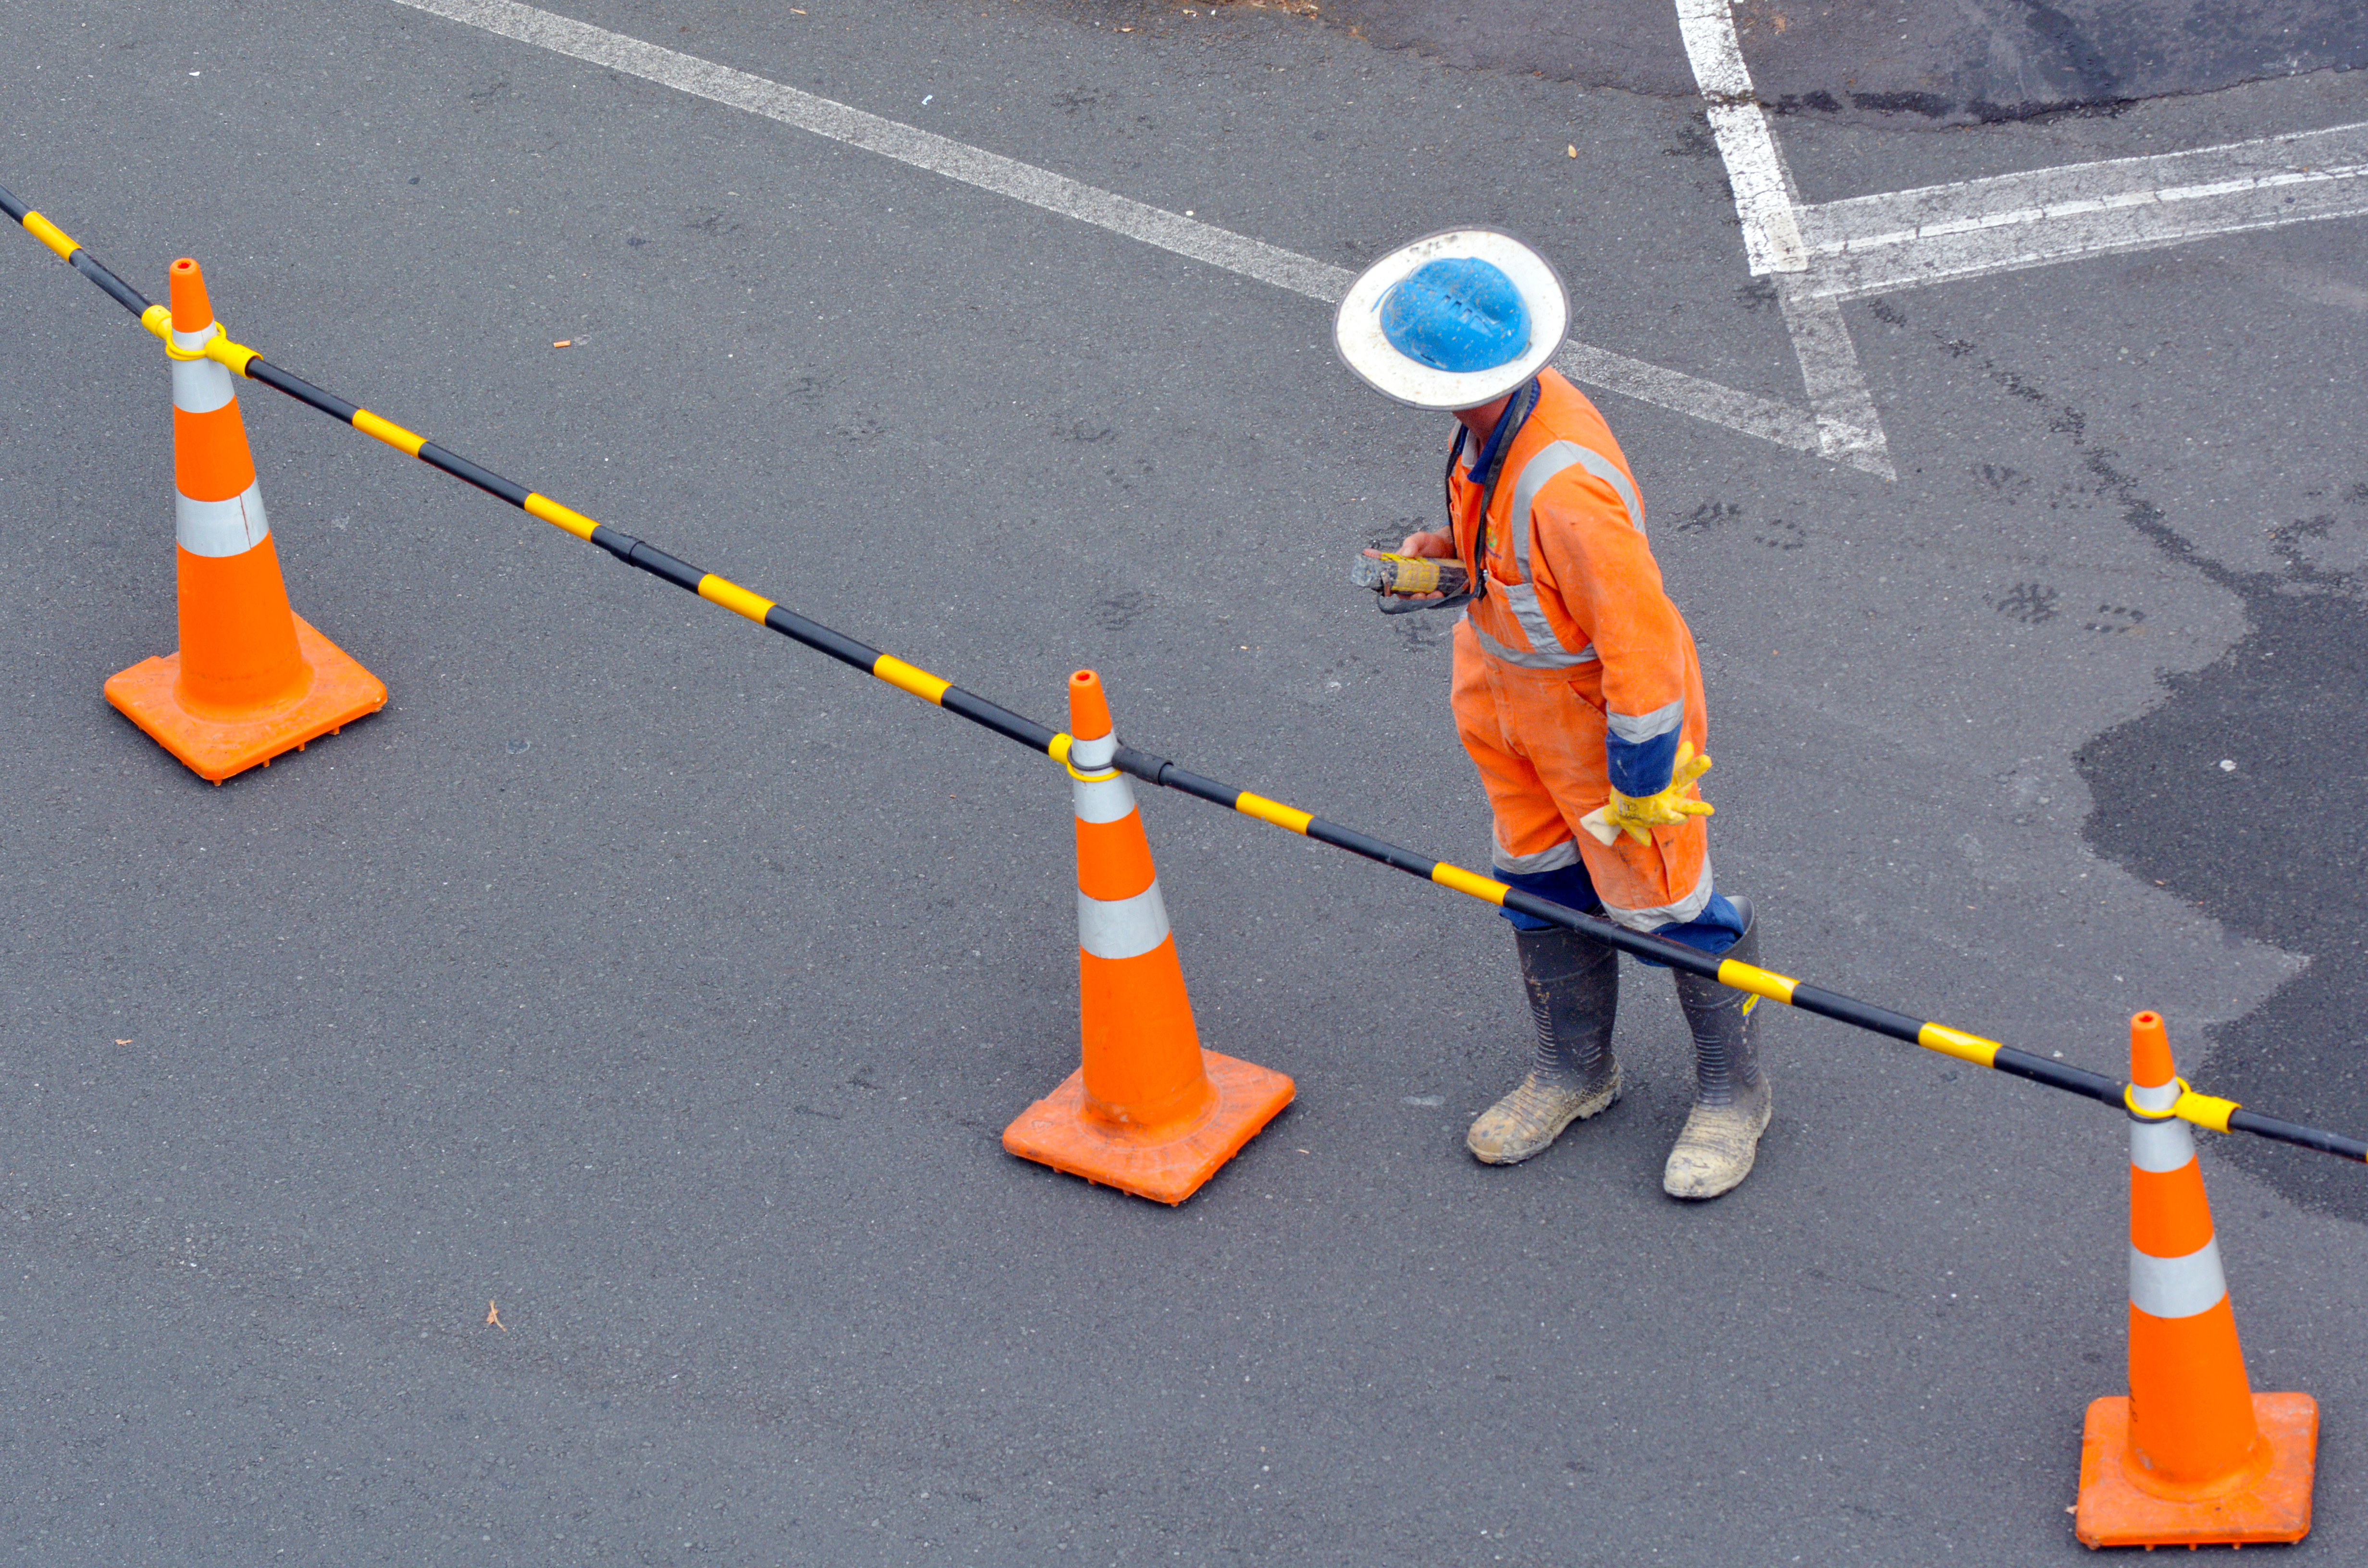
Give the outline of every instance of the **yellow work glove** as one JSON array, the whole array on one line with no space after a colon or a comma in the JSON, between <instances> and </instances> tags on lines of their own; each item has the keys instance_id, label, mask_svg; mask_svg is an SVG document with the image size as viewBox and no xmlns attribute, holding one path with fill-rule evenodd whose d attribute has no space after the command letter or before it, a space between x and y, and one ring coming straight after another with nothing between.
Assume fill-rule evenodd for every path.
<instances>
[{"instance_id":1,"label":"yellow work glove","mask_svg":"<svg viewBox=\"0 0 2368 1568\"><path fill-rule=\"evenodd\" d=\"M1608 804L1582 817L1581 825L1603 846L1612 846L1622 830L1639 845L1651 842L1650 827L1660 825L1680 825L1691 817L1713 815L1715 809L1697 796L1689 796L1699 778L1712 767L1712 759L1705 755L1697 756L1691 743L1681 743L1675 757L1670 784L1656 794L1632 798L1612 788Z\"/></svg>"}]
</instances>

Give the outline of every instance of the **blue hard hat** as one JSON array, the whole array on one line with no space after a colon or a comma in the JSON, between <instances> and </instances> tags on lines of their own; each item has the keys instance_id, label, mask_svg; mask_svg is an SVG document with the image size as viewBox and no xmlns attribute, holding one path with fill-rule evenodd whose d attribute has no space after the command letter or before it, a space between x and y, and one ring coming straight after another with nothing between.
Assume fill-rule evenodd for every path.
<instances>
[{"instance_id":1,"label":"blue hard hat","mask_svg":"<svg viewBox=\"0 0 2368 1568\"><path fill-rule=\"evenodd\" d=\"M1431 260L1403 279L1382 299L1379 314L1384 336L1401 354L1440 371L1462 373L1489 369L1519 359L1530 347L1531 314L1518 287L1505 271L1487 261L1470 256Z\"/></svg>"}]
</instances>

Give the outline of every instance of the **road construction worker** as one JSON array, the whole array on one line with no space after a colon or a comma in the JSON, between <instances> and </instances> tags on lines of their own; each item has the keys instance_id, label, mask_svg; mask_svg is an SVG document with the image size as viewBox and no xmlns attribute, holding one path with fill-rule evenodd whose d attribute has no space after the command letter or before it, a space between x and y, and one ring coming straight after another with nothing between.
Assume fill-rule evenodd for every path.
<instances>
[{"instance_id":1,"label":"road construction worker","mask_svg":"<svg viewBox=\"0 0 2368 1568\"><path fill-rule=\"evenodd\" d=\"M1703 687L1696 649L1648 548L1641 494L1618 445L1595 406L1549 364L1569 327L1568 294L1552 264L1508 233L1474 227L1425 236L1382 258L1356 279L1338 311L1335 345L1350 369L1378 391L1409 407L1453 412L1459 421L1447 468L1448 527L1408 536L1402 555L1454 560L1463 570L1463 594L1380 601L1386 609L1463 608L1453 632L1452 711L1494 812L1493 865L1503 881L1573 909L1715 954L1757 962L1757 935L1750 903L1717 892L1706 850L1709 814L1695 782L1710 765ZM1611 1107L1623 1085L1611 1044L1619 983L1618 953L1589 937L1508 910L1536 1034L1533 1062L1521 1084L1473 1122L1466 1143L1483 1163L1513 1165L1543 1152L1569 1125ZM1708 1199L1730 1190L1749 1174L1772 1104L1756 1053L1749 996L1678 971L1677 997L1694 1040L1693 1105L1665 1168L1664 1189L1679 1198Z\"/></svg>"}]
</instances>

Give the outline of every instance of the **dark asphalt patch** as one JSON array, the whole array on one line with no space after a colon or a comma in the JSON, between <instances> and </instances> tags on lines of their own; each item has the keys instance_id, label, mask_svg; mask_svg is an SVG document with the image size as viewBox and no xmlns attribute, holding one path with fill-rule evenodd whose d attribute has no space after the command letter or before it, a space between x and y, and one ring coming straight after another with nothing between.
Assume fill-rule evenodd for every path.
<instances>
[{"instance_id":1,"label":"dark asphalt patch","mask_svg":"<svg viewBox=\"0 0 2368 1568\"><path fill-rule=\"evenodd\" d=\"M2368 65L2368 12L2348 0L2269 0L2237 6L2209 0L1962 0L1957 5L1888 7L1748 0L1737 8L1738 33L1761 98L1786 110L1834 117L1955 124L2004 121L2102 109L2167 96L2212 92L2248 82Z\"/></svg>"},{"instance_id":2,"label":"dark asphalt patch","mask_svg":"<svg viewBox=\"0 0 2368 1568\"><path fill-rule=\"evenodd\" d=\"M1821 0L1745 0L1736 10L1739 37L1760 97L1773 108L1823 118L1939 125L1991 122L2104 109L2162 96L2211 92L2249 81L2368 66L2368 10L2346 0L2268 0L2237 7L2207 0L1962 0L1957 5L1873 6ZM1457 65L1534 71L1554 79L1668 97L1696 92L1670 0L1602 0L1580 6L1557 0L1325 0L1321 17L1386 47L1409 47Z\"/></svg>"},{"instance_id":3,"label":"dark asphalt patch","mask_svg":"<svg viewBox=\"0 0 2368 1568\"><path fill-rule=\"evenodd\" d=\"M2328 512L2278 530L2286 567L2275 573L2235 572L2199 554L2097 454L2090 462L2101 482L2124 490L2125 517L2170 556L2242 597L2254 630L2214 665L2169 678L2167 702L2096 739L2076 759L2097 801L2087 835L2098 851L2199 904L2236 932L2310 957L2309 966L2259 1009L2214 1032L2210 1062L2187 1066L2196 1082L2267 1113L2358 1134L2368 1126L2368 1062L2359 1002L2368 992L2368 944L2362 939L2360 824L2368 817L2368 778L2355 739L2368 732L2368 615L2356 577L2306 562L2295 546L2335 527L2344 511L2368 516L2368 478L2330 500ZM2355 1221L2368 1221L2368 1194L2356 1167L2240 1138L2226 1153L2300 1205Z\"/></svg>"}]
</instances>

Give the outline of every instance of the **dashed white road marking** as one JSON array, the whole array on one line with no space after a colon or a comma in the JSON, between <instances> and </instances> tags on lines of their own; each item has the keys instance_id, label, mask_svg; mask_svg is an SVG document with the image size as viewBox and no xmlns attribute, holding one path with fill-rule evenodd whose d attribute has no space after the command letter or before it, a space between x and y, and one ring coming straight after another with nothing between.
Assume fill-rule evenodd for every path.
<instances>
[{"instance_id":1,"label":"dashed white road marking","mask_svg":"<svg viewBox=\"0 0 2368 1568\"><path fill-rule=\"evenodd\" d=\"M1001 155L726 66L509 0L396 0L406 6L769 119L1332 305L1344 296L1353 274L1328 264ZM1557 356L1556 366L1577 381L1801 451L1834 455L1834 438L1825 423L1794 407L1574 340Z\"/></svg>"},{"instance_id":2,"label":"dashed white road marking","mask_svg":"<svg viewBox=\"0 0 2368 1568\"><path fill-rule=\"evenodd\" d=\"M1838 300L2077 259L2085 256L2156 247L2237 232L2368 214L2368 124L2354 124L2166 154L2067 165L1801 207L1794 212L1816 295Z\"/></svg>"},{"instance_id":3,"label":"dashed white road marking","mask_svg":"<svg viewBox=\"0 0 2368 1568\"><path fill-rule=\"evenodd\" d=\"M1773 276L1810 401L1822 455L1889 479L1896 478L1883 427L1837 301L1804 288L1810 260L1797 217L1800 207L1796 190L1742 58L1729 0L1677 0L1680 31L1732 187L1751 272Z\"/></svg>"}]
</instances>

